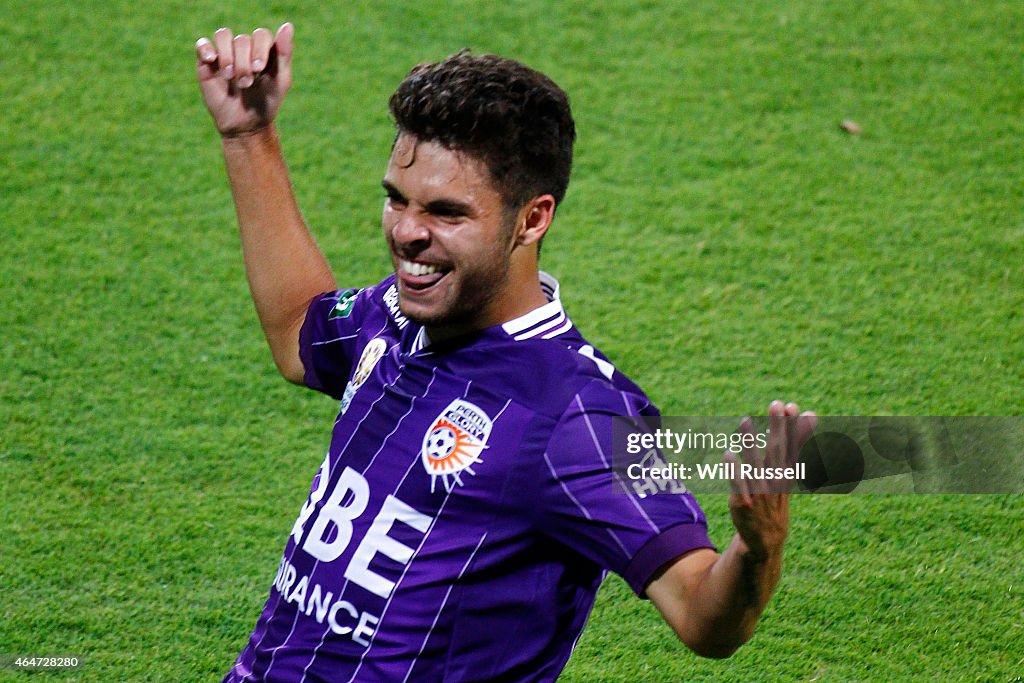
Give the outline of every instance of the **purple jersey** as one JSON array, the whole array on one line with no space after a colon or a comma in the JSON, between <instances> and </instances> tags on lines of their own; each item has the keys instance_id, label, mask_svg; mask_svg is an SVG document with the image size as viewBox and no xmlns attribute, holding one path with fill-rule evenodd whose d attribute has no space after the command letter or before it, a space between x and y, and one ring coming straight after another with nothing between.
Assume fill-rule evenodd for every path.
<instances>
[{"instance_id":1,"label":"purple jersey","mask_svg":"<svg viewBox=\"0 0 1024 683\"><path fill-rule=\"evenodd\" d=\"M638 595L659 567L687 551L710 546L703 514L690 494L639 497L613 492L611 454L613 416L657 414L645 395L579 335L557 299L557 281L541 274L549 303L515 320L454 340L428 345L422 328L401 315L393 276L374 287L323 294L312 303L299 339L306 384L342 401L329 449L291 532L265 607L249 642L223 681L553 681L566 664L607 569L622 575Z\"/></svg>"}]
</instances>

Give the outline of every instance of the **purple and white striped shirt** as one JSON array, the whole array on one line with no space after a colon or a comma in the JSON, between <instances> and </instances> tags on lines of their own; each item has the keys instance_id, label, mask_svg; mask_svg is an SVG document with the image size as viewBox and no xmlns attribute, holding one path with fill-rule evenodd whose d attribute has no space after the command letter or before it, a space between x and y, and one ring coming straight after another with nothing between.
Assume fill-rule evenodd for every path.
<instances>
[{"instance_id":1,"label":"purple and white striped shirt","mask_svg":"<svg viewBox=\"0 0 1024 683\"><path fill-rule=\"evenodd\" d=\"M515 320L455 340L427 345L423 330L400 314L393 276L374 287L323 294L311 304L299 343L307 385L342 401L329 450L289 536L267 603L248 643L224 681L416 681L554 681L567 662L606 571L618 572L641 597L646 583L663 564L695 548L710 547L704 515L690 494L639 497L613 492L611 460L612 416L657 414L645 395L581 337L559 303L557 281L542 273L547 304Z\"/></svg>"}]
</instances>

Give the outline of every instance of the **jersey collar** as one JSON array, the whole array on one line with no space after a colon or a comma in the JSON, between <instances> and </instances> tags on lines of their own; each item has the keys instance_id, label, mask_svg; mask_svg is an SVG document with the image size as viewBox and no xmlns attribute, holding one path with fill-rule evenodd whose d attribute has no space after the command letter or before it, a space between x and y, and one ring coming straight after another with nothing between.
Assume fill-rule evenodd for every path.
<instances>
[{"instance_id":1,"label":"jersey collar","mask_svg":"<svg viewBox=\"0 0 1024 683\"><path fill-rule=\"evenodd\" d=\"M518 341L536 337L550 338L562 333L572 327L572 323L566 315L559 296L560 287L558 281L548 273L541 271L539 275L541 288L549 302L533 310L501 325L504 332Z\"/></svg>"}]
</instances>

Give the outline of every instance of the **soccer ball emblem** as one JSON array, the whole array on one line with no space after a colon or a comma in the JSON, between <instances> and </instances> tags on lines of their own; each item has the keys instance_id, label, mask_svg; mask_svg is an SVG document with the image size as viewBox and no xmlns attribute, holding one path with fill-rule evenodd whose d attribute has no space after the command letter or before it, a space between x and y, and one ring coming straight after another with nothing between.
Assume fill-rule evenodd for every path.
<instances>
[{"instance_id":1,"label":"soccer ball emblem","mask_svg":"<svg viewBox=\"0 0 1024 683\"><path fill-rule=\"evenodd\" d=\"M435 460L442 460L448 457L453 451L457 443L457 436L451 428L447 427L438 427L429 435L427 440L426 449L428 457Z\"/></svg>"},{"instance_id":2,"label":"soccer ball emblem","mask_svg":"<svg viewBox=\"0 0 1024 683\"><path fill-rule=\"evenodd\" d=\"M454 487L463 484L463 476L476 475L472 467L482 462L481 455L486 447L492 424L490 417L478 407L462 399L456 399L441 413L425 431L420 452L420 458L430 478L430 491L434 493L438 479L442 482L445 490L450 493Z\"/></svg>"}]
</instances>

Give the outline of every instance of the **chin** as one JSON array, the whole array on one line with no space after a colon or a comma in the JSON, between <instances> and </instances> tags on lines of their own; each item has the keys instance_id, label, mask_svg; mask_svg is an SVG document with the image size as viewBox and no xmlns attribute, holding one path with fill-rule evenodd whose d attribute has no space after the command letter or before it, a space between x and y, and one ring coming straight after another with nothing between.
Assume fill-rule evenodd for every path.
<instances>
[{"instance_id":1,"label":"chin","mask_svg":"<svg viewBox=\"0 0 1024 683\"><path fill-rule=\"evenodd\" d=\"M403 315L412 322L429 328L457 328L471 324L473 316L471 312L461 312L450 307L438 306L432 306L408 305L400 300L399 308Z\"/></svg>"},{"instance_id":2,"label":"chin","mask_svg":"<svg viewBox=\"0 0 1024 683\"><path fill-rule=\"evenodd\" d=\"M461 322L452 316L442 312L425 311L420 309L415 309L409 310L403 307L399 307L405 317L412 322L421 326L434 328L457 325Z\"/></svg>"},{"instance_id":3,"label":"chin","mask_svg":"<svg viewBox=\"0 0 1024 683\"><path fill-rule=\"evenodd\" d=\"M398 299L399 309L406 318L415 323L425 326L440 326L452 323L458 316L450 302L446 292L441 290L434 291L425 296L406 292L404 287L400 285L398 289Z\"/></svg>"},{"instance_id":4,"label":"chin","mask_svg":"<svg viewBox=\"0 0 1024 683\"><path fill-rule=\"evenodd\" d=\"M414 323L425 326L430 326L443 325L449 317L446 311L441 307L408 302L407 300L400 296L399 301L399 310L409 320Z\"/></svg>"},{"instance_id":5,"label":"chin","mask_svg":"<svg viewBox=\"0 0 1024 683\"><path fill-rule=\"evenodd\" d=\"M409 320L425 327L436 328L450 328L454 330L477 327L489 306L492 289L487 282L476 282L468 286L462 281L454 278L450 281L441 283L438 289L425 296L418 296L404 291L404 287L398 286L399 311ZM453 277L450 273L445 279Z\"/></svg>"}]
</instances>

